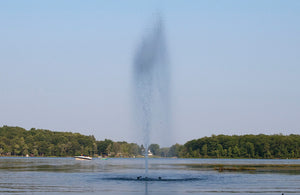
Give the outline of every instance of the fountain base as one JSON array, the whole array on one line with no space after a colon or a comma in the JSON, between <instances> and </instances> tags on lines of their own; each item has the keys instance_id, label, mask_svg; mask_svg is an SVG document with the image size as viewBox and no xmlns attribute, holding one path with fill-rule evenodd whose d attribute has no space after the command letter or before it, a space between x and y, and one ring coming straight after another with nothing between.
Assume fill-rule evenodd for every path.
<instances>
[{"instance_id":1,"label":"fountain base","mask_svg":"<svg viewBox=\"0 0 300 195\"><path fill-rule=\"evenodd\" d=\"M204 178L171 178L164 178L160 176L156 177L146 177L142 176L134 177L128 177L124 176L126 177L117 177L103 178L101 179L107 180L111 180L128 181L144 181L163 182L179 182L190 181L194 181L203 180Z\"/></svg>"},{"instance_id":2,"label":"fountain base","mask_svg":"<svg viewBox=\"0 0 300 195\"><path fill-rule=\"evenodd\" d=\"M138 175L137 180L150 181L162 180L162 177L158 177L157 179L155 178L151 178L139 176Z\"/></svg>"}]
</instances>

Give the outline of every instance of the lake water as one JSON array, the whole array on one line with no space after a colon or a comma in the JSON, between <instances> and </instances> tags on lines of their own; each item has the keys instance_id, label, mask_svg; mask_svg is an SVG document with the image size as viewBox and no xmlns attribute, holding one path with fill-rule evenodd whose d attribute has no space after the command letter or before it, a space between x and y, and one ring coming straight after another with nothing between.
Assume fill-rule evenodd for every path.
<instances>
[{"instance_id":1,"label":"lake water","mask_svg":"<svg viewBox=\"0 0 300 195\"><path fill-rule=\"evenodd\" d=\"M253 172L249 171L235 172L219 172L215 170L191 165L208 164L300 164L300 160L243 160L209 159L149 159L149 180L137 180L137 176L144 176L144 159L131 159L117 158L105 160L97 159L90 161L78 161L73 158L8 158L0 157L0 194L202 194L206 195L227 194L300 194L300 176L299 172Z\"/></svg>"}]
</instances>

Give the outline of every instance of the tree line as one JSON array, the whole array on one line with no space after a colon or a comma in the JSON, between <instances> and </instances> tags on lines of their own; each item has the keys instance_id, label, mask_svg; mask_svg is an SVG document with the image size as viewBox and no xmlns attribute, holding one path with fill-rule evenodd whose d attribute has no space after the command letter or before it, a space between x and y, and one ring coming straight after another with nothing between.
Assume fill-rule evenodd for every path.
<instances>
[{"instance_id":1,"label":"tree line","mask_svg":"<svg viewBox=\"0 0 300 195\"><path fill-rule=\"evenodd\" d=\"M115 156L122 157L132 157L141 154L141 147L134 143L120 142L113 142L112 140L106 139L103 141L97 141L94 136L90 135L88 136L77 133L65 132L58 132L47 130L37 129L33 128L27 131L23 128L17 127L2 126L4 127L0 127L0 155L13 156L23 156L27 155L36 156L58 156L62 157L66 156L85 155L103 155L115 157Z\"/></svg>"},{"instance_id":2,"label":"tree line","mask_svg":"<svg viewBox=\"0 0 300 195\"><path fill-rule=\"evenodd\" d=\"M225 135L213 135L210 137L206 137L195 140L188 141L184 146L180 152L179 156L189 158L254 158L262 158L266 159L277 158L283 159L284 158L300 158L300 135L293 135L295 134L287 135L268 135L260 134L258 135L241 135L239 136L235 135L231 136Z\"/></svg>"},{"instance_id":3,"label":"tree line","mask_svg":"<svg viewBox=\"0 0 300 195\"><path fill-rule=\"evenodd\" d=\"M33 128L29 130L19 127L14 127L4 126L0 128L0 156L23 156L27 155L36 156L61 156L59 157L81 155L117 157L143 157L145 150L144 145L139 145L135 143L117 142L107 139L100 141L96 140L94 136L90 135L88 136L77 133L65 132L58 132L47 130ZM148 149L153 153L154 157L168 157L191 158L300 158L300 135L267 135L261 134L259 135L243 135L239 136L235 135L231 136L225 135L214 135L193 140L187 142L183 145L177 144L167 147L160 148L159 144L151 144Z\"/></svg>"}]
</instances>

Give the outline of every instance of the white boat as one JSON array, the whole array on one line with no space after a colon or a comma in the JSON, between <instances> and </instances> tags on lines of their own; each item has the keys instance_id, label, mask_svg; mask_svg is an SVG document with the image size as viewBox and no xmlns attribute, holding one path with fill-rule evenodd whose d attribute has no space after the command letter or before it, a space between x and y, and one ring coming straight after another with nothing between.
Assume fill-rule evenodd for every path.
<instances>
[{"instance_id":1,"label":"white boat","mask_svg":"<svg viewBox=\"0 0 300 195\"><path fill-rule=\"evenodd\" d=\"M92 157L86 156L75 156L74 158L77 160L92 160Z\"/></svg>"}]
</instances>

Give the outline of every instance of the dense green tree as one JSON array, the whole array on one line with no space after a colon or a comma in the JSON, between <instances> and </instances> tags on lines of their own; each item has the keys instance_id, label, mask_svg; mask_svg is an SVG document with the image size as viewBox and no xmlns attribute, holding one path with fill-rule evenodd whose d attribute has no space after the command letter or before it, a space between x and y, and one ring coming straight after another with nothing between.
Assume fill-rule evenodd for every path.
<instances>
[{"instance_id":1,"label":"dense green tree","mask_svg":"<svg viewBox=\"0 0 300 195\"><path fill-rule=\"evenodd\" d=\"M107 148L113 144L113 141L108 139L103 140L105 141L96 141L97 146L97 150L100 155L106 154L110 152L110 149Z\"/></svg>"},{"instance_id":2,"label":"dense green tree","mask_svg":"<svg viewBox=\"0 0 300 195\"><path fill-rule=\"evenodd\" d=\"M159 152L158 156L165 157L171 157L170 154L170 150L172 147L171 148L165 147L164 148L160 148L159 151Z\"/></svg>"},{"instance_id":3,"label":"dense green tree","mask_svg":"<svg viewBox=\"0 0 300 195\"><path fill-rule=\"evenodd\" d=\"M157 144L152 144L148 147L148 151L149 149L153 154L154 155L159 155L160 150L160 146Z\"/></svg>"},{"instance_id":4,"label":"dense green tree","mask_svg":"<svg viewBox=\"0 0 300 195\"><path fill-rule=\"evenodd\" d=\"M175 145L171 146L168 152L168 155L166 156L171 157L178 157L180 156L179 152L182 150L183 146L177 143Z\"/></svg>"},{"instance_id":5,"label":"dense green tree","mask_svg":"<svg viewBox=\"0 0 300 195\"><path fill-rule=\"evenodd\" d=\"M202 154L204 157L207 157L208 152L207 154L208 150L207 152L208 149L207 144L204 144L201 148Z\"/></svg>"},{"instance_id":6,"label":"dense green tree","mask_svg":"<svg viewBox=\"0 0 300 195\"><path fill-rule=\"evenodd\" d=\"M137 144L133 143L132 143L130 144L129 145L129 154L130 154L135 157L136 156L141 154L141 150L139 146Z\"/></svg>"}]
</instances>

